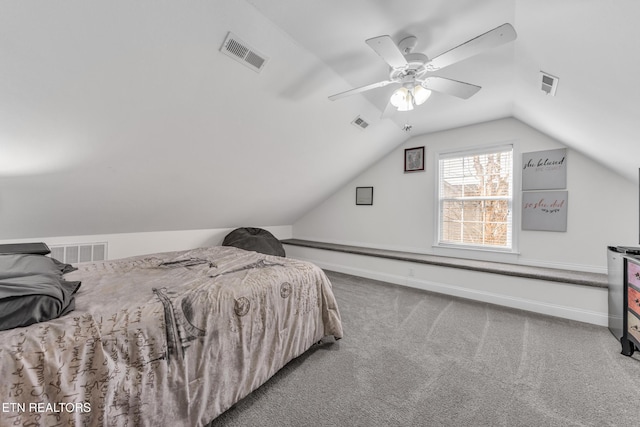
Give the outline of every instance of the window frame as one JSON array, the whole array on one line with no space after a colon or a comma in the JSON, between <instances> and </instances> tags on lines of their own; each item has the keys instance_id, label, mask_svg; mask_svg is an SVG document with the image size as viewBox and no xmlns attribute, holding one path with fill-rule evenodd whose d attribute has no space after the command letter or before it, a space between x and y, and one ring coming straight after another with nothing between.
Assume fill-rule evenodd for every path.
<instances>
[{"instance_id":1,"label":"window frame","mask_svg":"<svg viewBox=\"0 0 640 427\"><path fill-rule=\"evenodd\" d=\"M520 206L521 202L520 181L521 157L519 148L515 140L487 145L481 145L449 150L442 150L434 154L432 169L435 175L434 202L434 240L433 247L435 253L452 256L467 256L471 253L484 254L518 254L518 246L520 223ZM441 189L440 174L440 161L449 158L467 157L475 155L493 153L502 150L511 150L512 155L511 194L511 206L510 210L511 222L511 247L497 247L486 245L478 245L461 243L441 242L442 214L440 193ZM480 197L475 200L488 200ZM476 256L481 259L487 256Z\"/></svg>"}]
</instances>

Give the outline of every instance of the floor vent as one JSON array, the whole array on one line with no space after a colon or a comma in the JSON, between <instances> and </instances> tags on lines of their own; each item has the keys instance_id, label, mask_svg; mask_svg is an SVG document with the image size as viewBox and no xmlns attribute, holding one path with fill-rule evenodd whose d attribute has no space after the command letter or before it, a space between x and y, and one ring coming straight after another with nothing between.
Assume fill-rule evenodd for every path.
<instances>
[{"instance_id":1,"label":"floor vent","mask_svg":"<svg viewBox=\"0 0 640 427\"><path fill-rule=\"evenodd\" d=\"M64 245L49 245L51 252L51 257L59 261L69 264L73 264L96 261L106 260L107 252L107 242L103 243L88 243Z\"/></svg>"},{"instance_id":2,"label":"floor vent","mask_svg":"<svg viewBox=\"0 0 640 427\"><path fill-rule=\"evenodd\" d=\"M370 124L366 121L360 116L358 116L351 122L353 125L361 129L366 129L369 125Z\"/></svg>"},{"instance_id":3,"label":"floor vent","mask_svg":"<svg viewBox=\"0 0 640 427\"><path fill-rule=\"evenodd\" d=\"M220 50L224 54L239 62L253 70L259 72L263 69L269 59L245 43L232 33L229 32Z\"/></svg>"}]
</instances>

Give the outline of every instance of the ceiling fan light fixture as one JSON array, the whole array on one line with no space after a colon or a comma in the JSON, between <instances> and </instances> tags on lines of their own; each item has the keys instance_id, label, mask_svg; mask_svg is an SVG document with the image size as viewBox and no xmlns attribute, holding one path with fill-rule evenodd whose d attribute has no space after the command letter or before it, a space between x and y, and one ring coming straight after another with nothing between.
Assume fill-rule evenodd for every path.
<instances>
[{"instance_id":1,"label":"ceiling fan light fixture","mask_svg":"<svg viewBox=\"0 0 640 427\"><path fill-rule=\"evenodd\" d=\"M421 85L417 85L413 88L412 92L413 98L416 105L422 105L431 95L431 90L425 88Z\"/></svg>"},{"instance_id":2,"label":"ceiling fan light fixture","mask_svg":"<svg viewBox=\"0 0 640 427\"><path fill-rule=\"evenodd\" d=\"M409 111L413 110L414 106L422 105L431 95L431 91L420 85L415 85L414 87L406 86L401 87L393 93L390 99L390 103L400 111Z\"/></svg>"},{"instance_id":3,"label":"ceiling fan light fixture","mask_svg":"<svg viewBox=\"0 0 640 427\"><path fill-rule=\"evenodd\" d=\"M397 111L403 112L405 111L409 111L413 110L414 107L412 102L407 102L399 107L398 107Z\"/></svg>"},{"instance_id":4,"label":"ceiling fan light fixture","mask_svg":"<svg viewBox=\"0 0 640 427\"><path fill-rule=\"evenodd\" d=\"M409 111L413 109L413 96L412 91L403 86L396 90L392 95L390 99L390 103L400 111Z\"/></svg>"}]
</instances>

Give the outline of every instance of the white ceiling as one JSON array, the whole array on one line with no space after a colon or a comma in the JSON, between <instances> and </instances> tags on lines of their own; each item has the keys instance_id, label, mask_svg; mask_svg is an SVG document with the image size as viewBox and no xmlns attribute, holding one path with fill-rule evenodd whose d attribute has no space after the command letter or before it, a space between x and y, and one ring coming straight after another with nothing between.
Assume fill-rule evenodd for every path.
<instances>
[{"instance_id":1,"label":"white ceiling","mask_svg":"<svg viewBox=\"0 0 640 427\"><path fill-rule=\"evenodd\" d=\"M424 105L409 113L396 113L392 119L400 126L404 123L413 124L413 134L428 133L505 116L513 116L603 163L629 179L637 181L640 151L638 118L640 114L640 85L635 84L640 70L640 26L636 23L640 13L640 2L633 0L612 1L602 0L482 0L435 1L409 0L394 2L383 0L353 0L345 6L339 1L249 0L265 15L344 78L344 82L336 81L332 91L339 92L388 78L388 67L363 41L387 33L397 42L407 35L415 35L418 39L416 51L426 53L431 58L505 22L511 23L519 34L516 41L446 68L434 74L479 85L484 88L470 100L462 100L437 93ZM560 78L556 97L546 96L540 89L540 70ZM362 94L382 111L394 87L388 86Z\"/></svg>"},{"instance_id":2,"label":"white ceiling","mask_svg":"<svg viewBox=\"0 0 640 427\"><path fill-rule=\"evenodd\" d=\"M0 239L128 232L290 224L352 178L412 136L508 116L515 117L595 159L629 179L636 180L640 154L638 114L639 86L634 84L640 68L638 51L640 4L637 0L536 0L402 0L314 0L220 0L187 3L165 0L62 1L6 0L0 3ZM507 21L519 33L516 41L443 69L435 74L483 86L483 90L467 101L436 93L415 111L380 119L392 86L331 102L327 96L389 77L386 64L363 41L386 33L397 41L409 34L419 37L416 50L433 57ZM220 54L219 49L229 30L270 58L259 74ZM540 69L559 77L557 97L545 96L539 88ZM359 114L372 123L364 132L349 124ZM405 122L414 126L411 135L400 130Z\"/></svg>"},{"instance_id":3,"label":"white ceiling","mask_svg":"<svg viewBox=\"0 0 640 427\"><path fill-rule=\"evenodd\" d=\"M418 43L414 51L424 53L431 58L506 22L514 23L515 2L511 0L492 0L479 2L475 0L445 1L404 0L395 2L386 0L324 1L307 1L287 0L274 2L269 0L248 0L266 16L279 26L301 45L314 54L344 79L333 82L327 95L387 79L389 75L389 67L364 41L379 35L389 35L397 42L409 35L417 36ZM465 100L437 93L425 104L411 112L397 113L391 118L399 127L408 122L414 126L413 134L429 132L511 115L514 89L514 44L509 44L452 66L433 74L479 85L485 87L471 99ZM392 92L398 87L394 85L371 91L359 96L366 97L382 114Z\"/></svg>"}]
</instances>

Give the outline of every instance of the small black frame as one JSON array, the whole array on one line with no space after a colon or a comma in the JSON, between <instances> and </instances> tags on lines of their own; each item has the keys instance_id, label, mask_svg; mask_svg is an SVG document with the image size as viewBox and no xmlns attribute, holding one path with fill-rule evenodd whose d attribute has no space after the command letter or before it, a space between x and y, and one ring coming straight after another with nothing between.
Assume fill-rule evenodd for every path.
<instances>
[{"instance_id":1,"label":"small black frame","mask_svg":"<svg viewBox=\"0 0 640 427\"><path fill-rule=\"evenodd\" d=\"M425 147L423 146L421 147L417 147L409 148L404 150L404 172L408 172L425 171Z\"/></svg>"},{"instance_id":2,"label":"small black frame","mask_svg":"<svg viewBox=\"0 0 640 427\"><path fill-rule=\"evenodd\" d=\"M373 205L373 187L356 187L356 205Z\"/></svg>"}]
</instances>

